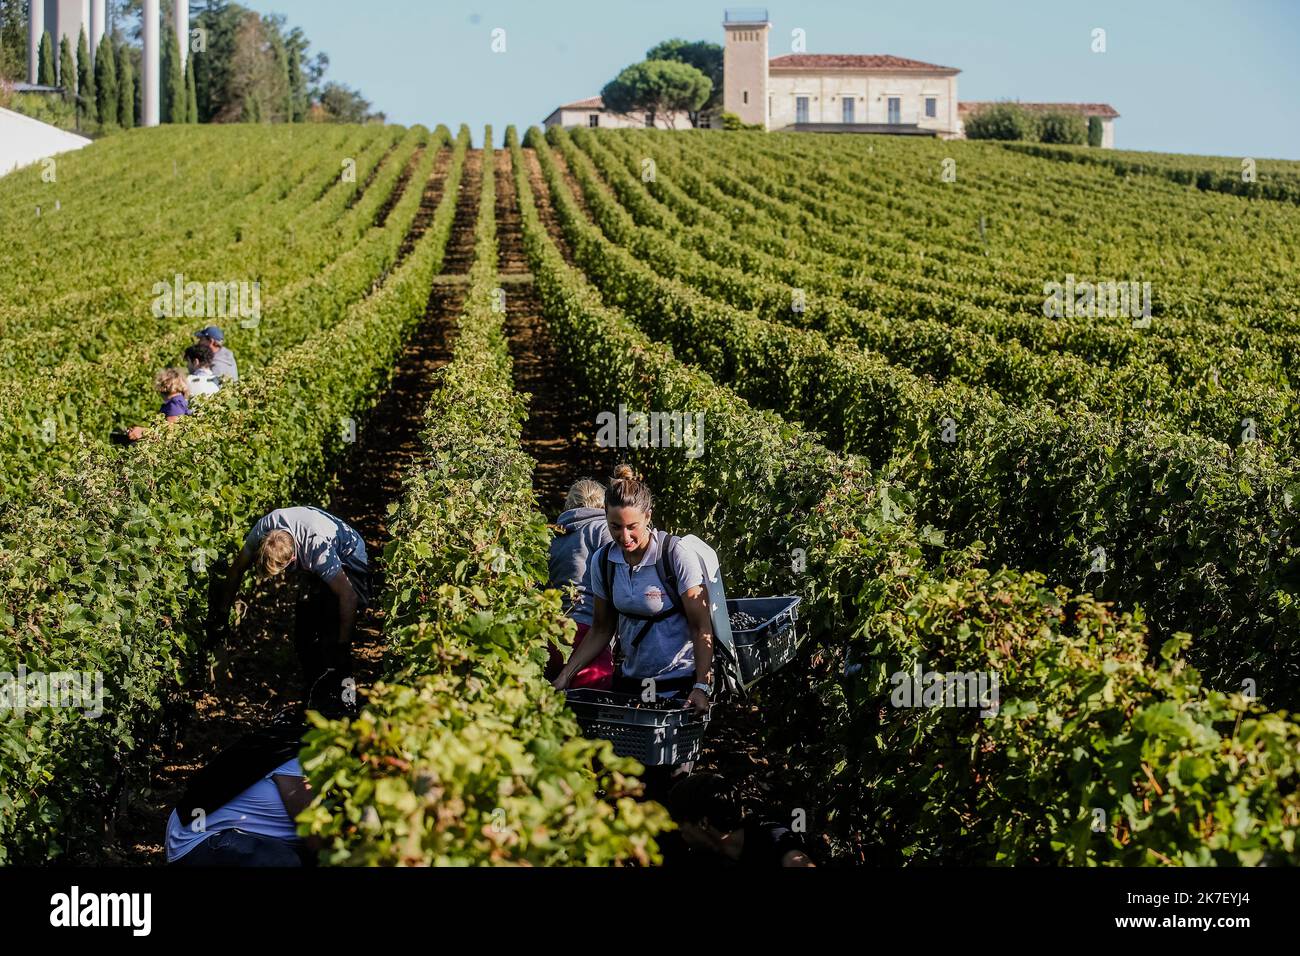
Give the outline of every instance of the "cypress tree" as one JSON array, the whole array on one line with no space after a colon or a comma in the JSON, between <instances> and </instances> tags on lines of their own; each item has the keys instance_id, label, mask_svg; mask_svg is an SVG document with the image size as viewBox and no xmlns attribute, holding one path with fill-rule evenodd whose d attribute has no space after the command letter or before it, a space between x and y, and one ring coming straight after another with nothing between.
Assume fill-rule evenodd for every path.
<instances>
[{"instance_id":1,"label":"cypress tree","mask_svg":"<svg viewBox=\"0 0 1300 956\"><path fill-rule=\"evenodd\" d=\"M124 46L120 54L120 67L118 109L117 115L118 121L123 128L130 129L136 125L135 121L136 83L132 59ZM107 43L101 46L101 52L111 45Z\"/></svg>"},{"instance_id":2,"label":"cypress tree","mask_svg":"<svg viewBox=\"0 0 1300 956\"><path fill-rule=\"evenodd\" d=\"M90 119L94 122L99 122L99 114L94 81L94 72L90 57L88 42L84 28L80 34L77 51L77 91L80 98L79 107L85 110Z\"/></svg>"},{"instance_id":3,"label":"cypress tree","mask_svg":"<svg viewBox=\"0 0 1300 956\"><path fill-rule=\"evenodd\" d=\"M293 122L293 90L289 57L283 39L277 30L273 30L271 43L274 65L279 77L282 89L278 89L276 98L279 102L274 105L271 118L272 123L279 118L278 114L283 110L283 122Z\"/></svg>"},{"instance_id":4,"label":"cypress tree","mask_svg":"<svg viewBox=\"0 0 1300 956\"><path fill-rule=\"evenodd\" d=\"M186 89L184 76L182 72L178 39L174 30L168 30L169 41L166 45L163 67L165 82L162 92L161 115L162 122L171 123L185 123L188 113L185 98Z\"/></svg>"},{"instance_id":5,"label":"cypress tree","mask_svg":"<svg viewBox=\"0 0 1300 956\"><path fill-rule=\"evenodd\" d=\"M38 69L38 83L43 86L54 87L58 85L53 43L51 36L48 30L43 33L39 50Z\"/></svg>"},{"instance_id":6,"label":"cypress tree","mask_svg":"<svg viewBox=\"0 0 1300 956\"><path fill-rule=\"evenodd\" d=\"M302 72L301 54L297 46L293 45L288 48L288 69L289 73L291 109L290 122L302 122L305 118L305 89Z\"/></svg>"},{"instance_id":7,"label":"cypress tree","mask_svg":"<svg viewBox=\"0 0 1300 956\"><path fill-rule=\"evenodd\" d=\"M186 123L191 124L198 124L198 107L194 55L192 51L186 61L186 104L187 108Z\"/></svg>"},{"instance_id":8,"label":"cypress tree","mask_svg":"<svg viewBox=\"0 0 1300 956\"><path fill-rule=\"evenodd\" d=\"M95 76L98 110L102 123L107 126L112 126L117 115L118 84L115 53L111 42L106 41L101 43L96 59L95 68Z\"/></svg>"},{"instance_id":9,"label":"cypress tree","mask_svg":"<svg viewBox=\"0 0 1300 956\"><path fill-rule=\"evenodd\" d=\"M77 86L76 68L71 45L68 39L65 35L60 42L59 69L59 83L68 94L75 94Z\"/></svg>"}]
</instances>

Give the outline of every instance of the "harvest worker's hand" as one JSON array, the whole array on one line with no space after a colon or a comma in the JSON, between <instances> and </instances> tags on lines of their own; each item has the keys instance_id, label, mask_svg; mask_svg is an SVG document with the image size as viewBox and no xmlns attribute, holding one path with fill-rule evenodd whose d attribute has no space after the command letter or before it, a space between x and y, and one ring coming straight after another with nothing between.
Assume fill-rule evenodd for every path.
<instances>
[{"instance_id":1,"label":"harvest worker's hand","mask_svg":"<svg viewBox=\"0 0 1300 956\"><path fill-rule=\"evenodd\" d=\"M709 710L710 704L708 696L701 690L697 688L692 690L688 698L685 706L689 707L693 707L696 712L702 714L707 714Z\"/></svg>"}]
</instances>

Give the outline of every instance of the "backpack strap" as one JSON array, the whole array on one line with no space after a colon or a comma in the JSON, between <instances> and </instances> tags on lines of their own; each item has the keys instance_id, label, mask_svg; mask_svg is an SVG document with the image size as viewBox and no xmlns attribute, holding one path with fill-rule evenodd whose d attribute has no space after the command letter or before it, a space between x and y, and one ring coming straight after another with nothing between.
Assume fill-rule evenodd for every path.
<instances>
[{"instance_id":1,"label":"backpack strap","mask_svg":"<svg viewBox=\"0 0 1300 956\"><path fill-rule=\"evenodd\" d=\"M656 566L657 573L667 592L671 603L676 612L684 612L684 607L681 597L676 589L678 574L675 551L680 540L679 536L661 533L660 550Z\"/></svg>"},{"instance_id":2,"label":"backpack strap","mask_svg":"<svg viewBox=\"0 0 1300 956\"><path fill-rule=\"evenodd\" d=\"M600 565L602 581L607 601L617 614L617 609L614 604L613 591L613 563L610 557L610 549L614 546L612 541L601 546L597 554L597 559Z\"/></svg>"}]
</instances>

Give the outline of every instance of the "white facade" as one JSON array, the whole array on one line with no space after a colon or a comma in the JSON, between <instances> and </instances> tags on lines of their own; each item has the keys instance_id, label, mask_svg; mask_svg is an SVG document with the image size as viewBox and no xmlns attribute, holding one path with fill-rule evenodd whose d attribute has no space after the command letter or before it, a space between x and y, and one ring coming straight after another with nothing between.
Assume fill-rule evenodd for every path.
<instances>
[{"instance_id":1,"label":"white facade","mask_svg":"<svg viewBox=\"0 0 1300 956\"><path fill-rule=\"evenodd\" d=\"M99 45L102 41L106 31L106 0L91 0L89 46L92 64L97 54Z\"/></svg>"},{"instance_id":2,"label":"white facade","mask_svg":"<svg viewBox=\"0 0 1300 956\"><path fill-rule=\"evenodd\" d=\"M795 53L769 58L770 25L765 11L729 10L724 15L724 69L722 112L734 114L745 124L769 130L886 133L934 136L945 139L964 138L964 112L980 103L958 103L958 69L892 55L876 54L819 54ZM545 126L641 127L645 125L645 114L618 115L605 111L599 96L560 106L543 122ZM1102 147L1113 148L1115 110L1105 103L1023 104L1065 110L1102 119ZM656 119L657 128L690 128L686 113ZM700 126L722 126L702 119Z\"/></svg>"},{"instance_id":3,"label":"white facade","mask_svg":"<svg viewBox=\"0 0 1300 956\"><path fill-rule=\"evenodd\" d=\"M182 73L184 73L188 62L190 38L190 21L189 0L174 0L173 7L173 23L178 42Z\"/></svg>"},{"instance_id":4,"label":"white facade","mask_svg":"<svg viewBox=\"0 0 1300 956\"><path fill-rule=\"evenodd\" d=\"M92 20L92 13L96 11L91 0L28 0L29 40L29 61L28 82L34 85L38 82L39 50L44 32L50 33L57 72L59 60L61 40L67 39L75 60L81 35L85 33L89 44L96 44L96 24ZM60 85L68 85L68 79L59 77ZM102 13L103 0L96 0Z\"/></svg>"},{"instance_id":5,"label":"white facade","mask_svg":"<svg viewBox=\"0 0 1300 956\"><path fill-rule=\"evenodd\" d=\"M0 109L0 176L4 176L16 169L58 154L82 148L90 144L90 140L10 110Z\"/></svg>"},{"instance_id":6,"label":"white facade","mask_svg":"<svg viewBox=\"0 0 1300 956\"><path fill-rule=\"evenodd\" d=\"M648 114L642 113L621 114L605 110L598 96L556 108L543 122L544 128L559 126L564 128L585 127L618 128L646 128ZM659 115L655 117L654 127L660 129L691 129L690 116L683 110L670 115Z\"/></svg>"},{"instance_id":7,"label":"white facade","mask_svg":"<svg viewBox=\"0 0 1300 956\"><path fill-rule=\"evenodd\" d=\"M1114 135L1114 118L1102 118L1102 140L1101 147L1113 149L1115 144Z\"/></svg>"},{"instance_id":8,"label":"white facade","mask_svg":"<svg viewBox=\"0 0 1300 956\"><path fill-rule=\"evenodd\" d=\"M929 131L948 138L959 134L956 69L890 55L792 54L769 58L770 23L760 17L727 11L724 21L724 77L723 108L748 124L771 130L845 126L901 126L900 132Z\"/></svg>"},{"instance_id":9,"label":"white facade","mask_svg":"<svg viewBox=\"0 0 1300 956\"><path fill-rule=\"evenodd\" d=\"M821 72L772 69L769 79L769 129L779 130L800 123L839 124L892 124L915 125L943 136L955 136L958 130L957 103L957 79L953 75L914 73L857 72L849 69ZM806 104L806 115L800 112L800 99ZM891 113L891 99L898 111ZM927 114L927 106L935 115Z\"/></svg>"},{"instance_id":10,"label":"white facade","mask_svg":"<svg viewBox=\"0 0 1300 956\"><path fill-rule=\"evenodd\" d=\"M91 32L91 25L89 21L89 0L58 0L56 24L52 29L47 21L46 28L51 33L55 55L59 55L60 43L63 38L67 38L75 60L80 34L84 28L88 38Z\"/></svg>"}]
</instances>

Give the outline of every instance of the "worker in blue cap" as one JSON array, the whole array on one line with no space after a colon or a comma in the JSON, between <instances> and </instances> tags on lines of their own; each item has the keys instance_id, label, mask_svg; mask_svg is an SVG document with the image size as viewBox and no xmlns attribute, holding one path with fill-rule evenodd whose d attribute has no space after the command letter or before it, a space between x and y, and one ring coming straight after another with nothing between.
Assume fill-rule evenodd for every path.
<instances>
[{"instance_id":1,"label":"worker in blue cap","mask_svg":"<svg viewBox=\"0 0 1300 956\"><path fill-rule=\"evenodd\" d=\"M207 345L213 351L213 356L211 369L213 374L218 380L234 382L238 380L238 374L236 360L230 349L224 346L224 336L222 330L215 326L208 326L194 333L194 338L201 344Z\"/></svg>"}]
</instances>

